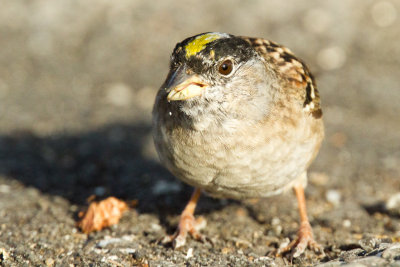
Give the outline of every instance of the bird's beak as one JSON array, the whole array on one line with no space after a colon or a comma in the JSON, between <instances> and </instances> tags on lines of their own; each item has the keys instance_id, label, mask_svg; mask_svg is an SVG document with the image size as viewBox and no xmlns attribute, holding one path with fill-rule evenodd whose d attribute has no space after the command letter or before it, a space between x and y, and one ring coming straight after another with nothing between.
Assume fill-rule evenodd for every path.
<instances>
[{"instance_id":1,"label":"bird's beak","mask_svg":"<svg viewBox=\"0 0 400 267\"><path fill-rule=\"evenodd\" d=\"M184 67L181 67L169 74L166 85L166 89L169 93L167 97L168 101L186 100L196 96L201 95L204 89L208 87L208 84L203 81L198 75L194 74L187 74Z\"/></svg>"}]
</instances>

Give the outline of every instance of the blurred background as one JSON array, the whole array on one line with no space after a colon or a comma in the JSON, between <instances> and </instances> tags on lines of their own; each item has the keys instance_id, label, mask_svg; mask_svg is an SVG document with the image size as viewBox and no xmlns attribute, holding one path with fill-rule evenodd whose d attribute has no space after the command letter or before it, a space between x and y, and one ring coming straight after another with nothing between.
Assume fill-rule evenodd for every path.
<instances>
[{"instance_id":1,"label":"blurred background","mask_svg":"<svg viewBox=\"0 0 400 267\"><path fill-rule=\"evenodd\" d=\"M399 87L398 71L400 54L398 23L400 14L397 1L348 1L341 3L334 1L247 1L221 1L217 3L193 1L164 1L155 5L146 1L54 1L39 0L35 1L4 1L0 13L0 63L1 131L5 133L18 129L30 129L39 135L47 135L58 132L77 132L119 121L148 121L154 95L167 73L169 56L176 43L189 36L206 31L218 31L241 35L263 37L285 44L308 63L317 77L326 113L328 125L341 123L339 113L347 118L364 115L369 117L382 116L388 120L396 118L398 113Z\"/></svg>"},{"instance_id":2,"label":"blurred background","mask_svg":"<svg viewBox=\"0 0 400 267\"><path fill-rule=\"evenodd\" d=\"M313 166L308 193L315 216L327 215L322 220L326 227L341 228L343 220L359 220L349 231L362 232L365 227L378 227L375 232L399 234L399 218L388 216L393 227L378 226L372 214L379 211L378 206L396 195L400 187L400 30L400 2L395 0L301 1L260 0L248 1L159 1L121 0L115 1L47 0L1 1L0 16L0 174L2 185L0 194L3 212L18 211L18 204L24 202L28 195L24 187L31 187L40 191L29 199L28 206L43 194L60 197L62 202L82 205L90 194L113 195L132 199L139 198L139 211L158 213L160 208L173 207L176 214L190 193L158 164L150 133L152 105L156 92L167 75L169 57L176 43L190 36L207 31L216 31L269 39L285 45L306 62L316 77L321 96L326 130L326 140ZM1 219L11 223L28 211L22 207L16 218ZM332 209L323 209L321 202L331 203ZM202 209L209 212L207 199ZM286 207L292 207L294 202L290 200ZM264 210L268 222L268 211Z\"/></svg>"}]
</instances>

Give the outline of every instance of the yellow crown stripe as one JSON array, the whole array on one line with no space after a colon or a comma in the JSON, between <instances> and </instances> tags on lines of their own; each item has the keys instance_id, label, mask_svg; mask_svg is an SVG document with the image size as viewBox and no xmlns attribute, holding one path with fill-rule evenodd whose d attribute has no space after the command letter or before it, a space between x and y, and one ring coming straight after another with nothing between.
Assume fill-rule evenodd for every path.
<instances>
[{"instance_id":1,"label":"yellow crown stripe","mask_svg":"<svg viewBox=\"0 0 400 267\"><path fill-rule=\"evenodd\" d=\"M200 35L190 42L185 46L186 54L186 58L188 58L191 56L195 55L204 49L208 43L226 36L226 35L219 33L209 33L201 35Z\"/></svg>"}]
</instances>

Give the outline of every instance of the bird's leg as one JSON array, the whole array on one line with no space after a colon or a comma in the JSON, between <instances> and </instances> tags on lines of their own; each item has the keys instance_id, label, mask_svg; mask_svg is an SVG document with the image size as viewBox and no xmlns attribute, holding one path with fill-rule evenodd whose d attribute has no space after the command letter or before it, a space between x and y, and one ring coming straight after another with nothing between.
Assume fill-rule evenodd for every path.
<instances>
[{"instance_id":1,"label":"bird's leg","mask_svg":"<svg viewBox=\"0 0 400 267\"><path fill-rule=\"evenodd\" d=\"M304 188L302 185L297 185L293 187L297 198L300 217L300 227L297 234L297 238L294 240L287 246L279 251L279 254L283 254L287 252L292 251L292 255L294 258L300 256L305 250L308 247L318 253L323 253L323 249L314 239L312 229L308 219L306 207L306 203L305 199Z\"/></svg>"},{"instance_id":2,"label":"bird's leg","mask_svg":"<svg viewBox=\"0 0 400 267\"><path fill-rule=\"evenodd\" d=\"M204 237L198 231L206 226L206 221L202 216L197 219L194 218L194 212L199 198L201 194L201 189L196 188L193 193L188 203L182 213L180 219L177 231L173 235L167 236L162 240L162 243L166 243L173 242L173 247L176 248L183 247L181 246L185 245L187 234L188 233L197 240L205 241Z\"/></svg>"}]
</instances>

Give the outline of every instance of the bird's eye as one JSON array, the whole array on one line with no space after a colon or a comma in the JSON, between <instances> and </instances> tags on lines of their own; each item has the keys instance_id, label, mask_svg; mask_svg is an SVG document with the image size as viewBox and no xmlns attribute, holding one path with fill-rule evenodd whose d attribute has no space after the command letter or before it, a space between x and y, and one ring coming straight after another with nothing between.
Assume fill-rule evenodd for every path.
<instances>
[{"instance_id":1,"label":"bird's eye","mask_svg":"<svg viewBox=\"0 0 400 267\"><path fill-rule=\"evenodd\" d=\"M232 60L228 60L230 59L223 61L219 66L218 70L220 74L224 75L228 75L232 72L233 68L233 64Z\"/></svg>"}]
</instances>

